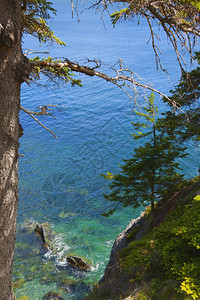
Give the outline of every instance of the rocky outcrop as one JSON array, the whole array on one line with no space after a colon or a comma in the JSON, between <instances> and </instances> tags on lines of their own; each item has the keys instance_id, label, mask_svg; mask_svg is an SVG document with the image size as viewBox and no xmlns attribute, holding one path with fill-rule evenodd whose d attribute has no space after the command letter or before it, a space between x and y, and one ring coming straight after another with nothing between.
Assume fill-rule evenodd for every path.
<instances>
[{"instance_id":1,"label":"rocky outcrop","mask_svg":"<svg viewBox=\"0 0 200 300\"><path fill-rule=\"evenodd\" d=\"M21 228L23 231L30 234L34 232L41 241L44 246L44 247L53 252L55 247L54 243L56 236L56 235L51 226L48 222L41 223L41 224L32 219L25 221Z\"/></svg>"},{"instance_id":2,"label":"rocky outcrop","mask_svg":"<svg viewBox=\"0 0 200 300\"><path fill-rule=\"evenodd\" d=\"M43 246L47 249L51 251L52 255L58 258L62 264L58 266L61 268L66 268L67 266L76 269L83 271L91 271L92 267L90 262L87 261L84 257L74 254L73 255L69 253L66 257L60 259L59 254L57 250L56 243L56 234L53 230L51 226L48 222L45 222L40 224L37 222L31 219L31 220L25 222L22 227L22 230L28 233L33 233L33 231L42 243Z\"/></svg>"},{"instance_id":3,"label":"rocky outcrop","mask_svg":"<svg viewBox=\"0 0 200 300\"><path fill-rule=\"evenodd\" d=\"M147 284L136 279L138 270L134 267L129 268L129 273L122 266L120 256L121 250L126 249L130 243L140 240L145 237L146 233L151 233L155 227L159 227L167 218L170 212L176 209L181 203L181 206L187 203L187 199L190 199L197 195L200 188L200 178L193 179L185 187L173 194L173 196L163 199L157 203L156 208L151 212L149 208L139 218L132 220L123 232L119 234L113 245L109 262L106 268L103 276L92 292L87 298L89 300L95 299L102 300L134 299L142 299L141 297L137 298L137 293L144 288L143 284ZM166 294L163 294L165 296L156 299L160 299L166 298ZM152 280L148 277L147 282L148 285L148 280ZM173 284L178 284L175 280ZM189 298L181 298L185 300ZM166 283L171 286L172 284Z\"/></svg>"},{"instance_id":4,"label":"rocky outcrop","mask_svg":"<svg viewBox=\"0 0 200 300\"><path fill-rule=\"evenodd\" d=\"M43 296L42 300L64 300L64 299L60 294L53 292L49 292Z\"/></svg>"},{"instance_id":5,"label":"rocky outcrop","mask_svg":"<svg viewBox=\"0 0 200 300\"><path fill-rule=\"evenodd\" d=\"M91 267L87 261L83 258L79 256L67 256L66 259L67 263L72 266L72 267L77 268L84 271L90 271L91 269Z\"/></svg>"},{"instance_id":6,"label":"rocky outcrop","mask_svg":"<svg viewBox=\"0 0 200 300\"><path fill-rule=\"evenodd\" d=\"M42 240L43 244L47 249L52 251L54 250L53 243L55 239L55 234L52 229L49 223L47 222L45 222L41 224L36 224L35 228L34 230L37 236Z\"/></svg>"},{"instance_id":7,"label":"rocky outcrop","mask_svg":"<svg viewBox=\"0 0 200 300\"><path fill-rule=\"evenodd\" d=\"M138 231L139 232L135 235L139 237L140 236L140 232L139 228L140 230L143 224L144 226L145 217L144 219L145 214L143 213L141 216L136 219L132 219L129 224L124 231L120 233L114 242L111 253L110 260L111 262L116 252L127 246L129 242L128 241L127 237L130 233L134 231Z\"/></svg>"},{"instance_id":8,"label":"rocky outcrop","mask_svg":"<svg viewBox=\"0 0 200 300\"><path fill-rule=\"evenodd\" d=\"M88 300L91 299L105 300L106 299L117 299L118 295L120 294L122 290L127 292L124 293L130 296L130 291L138 287L132 285L130 282L130 275L121 268L121 266L118 254L119 254L119 251L126 247L130 243L129 235L131 232L135 232L137 237L140 238L141 232L139 231L144 230L145 226L145 216L144 212L141 216L136 219L131 220L131 221L124 231L119 234L114 243L112 249L109 262L106 267L104 275L99 282L92 292L87 298Z\"/></svg>"}]
</instances>

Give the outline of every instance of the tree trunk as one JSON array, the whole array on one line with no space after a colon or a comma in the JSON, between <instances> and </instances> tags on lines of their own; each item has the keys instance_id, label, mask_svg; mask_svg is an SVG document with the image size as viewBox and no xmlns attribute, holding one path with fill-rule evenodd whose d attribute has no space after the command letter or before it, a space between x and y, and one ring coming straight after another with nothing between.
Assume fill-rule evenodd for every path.
<instances>
[{"instance_id":1,"label":"tree trunk","mask_svg":"<svg viewBox=\"0 0 200 300\"><path fill-rule=\"evenodd\" d=\"M152 164L152 175L151 192L151 210L155 209L154 208L155 192L155 156L156 140L156 136L155 119L155 107L153 106L154 111L153 114L153 147Z\"/></svg>"},{"instance_id":2,"label":"tree trunk","mask_svg":"<svg viewBox=\"0 0 200 300\"><path fill-rule=\"evenodd\" d=\"M14 254L14 250L16 230L17 207L18 197L18 172L19 120L20 98L20 90L19 69L22 58L21 49L21 1L17 0L0 0L0 300L11 300L15 298L12 288L12 267Z\"/></svg>"}]
</instances>

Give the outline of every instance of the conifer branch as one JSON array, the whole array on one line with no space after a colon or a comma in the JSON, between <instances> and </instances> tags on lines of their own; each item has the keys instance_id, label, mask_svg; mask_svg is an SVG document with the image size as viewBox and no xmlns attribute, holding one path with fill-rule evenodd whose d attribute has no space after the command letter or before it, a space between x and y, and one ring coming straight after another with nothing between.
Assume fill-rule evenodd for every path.
<instances>
[{"instance_id":1,"label":"conifer branch","mask_svg":"<svg viewBox=\"0 0 200 300\"><path fill-rule=\"evenodd\" d=\"M136 19L140 20L140 18L146 19L149 27L152 41L152 46L155 54L157 67L159 67L163 70L160 58L160 50L155 41L155 35L159 39L155 32L153 25L155 25L162 28L174 49L181 71L186 68L186 64L179 50L179 49L185 49L189 54L192 61L193 57L193 53L194 47L200 36L200 23L199 6L198 1L187 1L165 0L156 0L158 1L146 0L98 0L89 8L95 8L98 10L102 10L102 13L107 10L112 19L113 26L120 21L130 19ZM114 12L110 14L109 7L113 8ZM113 4L118 4L121 3L118 7Z\"/></svg>"},{"instance_id":2,"label":"conifer branch","mask_svg":"<svg viewBox=\"0 0 200 300\"><path fill-rule=\"evenodd\" d=\"M95 63L95 67L84 66L70 60L66 59L62 62L55 61L37 60L38 61L32 60L30 62L31 68L38 67L42 70L51 68L54 69L59 69L68 68L72 71L79 72L77 73L82 73L91 77L96 76L108 82L110 82L122 89L129 98L134 101L135 105L139 106L137 102L133 97L129 91L125 90L128 88L136 94L140 93L137 88L141 88L143 91L143 95L146 99L144 90L149 90L158 94L166 99L171 102L175 110L180 108L179 103L173 101L166 95L160 91L147 84L141 83L139 80L139 76L132 72L127 66L126 67L121 59L113 66L109 67L117 76L111 76L96 70L101 67L102 62L95 60L91 61L89 60L87 61ZM138 80L135 79L137 76Z\"/></svg>"}]
</instances>

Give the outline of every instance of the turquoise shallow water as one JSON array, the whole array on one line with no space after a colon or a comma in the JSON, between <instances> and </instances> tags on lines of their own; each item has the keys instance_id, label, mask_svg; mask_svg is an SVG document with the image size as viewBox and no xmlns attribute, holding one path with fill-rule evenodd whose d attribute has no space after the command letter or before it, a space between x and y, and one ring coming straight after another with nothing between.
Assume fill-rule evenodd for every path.
<instances>
[{"instance_id":1,"label":"turquoise shallow water","mask_svg":"<svg viewBox=\"0 0 200 300\"><path fill-rule=\"evenodd\" d=\"M21 139L20 154L24 154L25 158L20 158L19 169L19 199L18 228L13 278L15 283L17 298L26 295L28 299L39 300L48 292L58 292L66 299L83 299L90 289L100 278L108 261L113 242L117 235L122 231L132 218L138 217L142 209L135 211L130 208L121 209L108 219L100 215L111 205L103 199L103 195L107 190L107 184L100 174L108 171L117 172L123 159L130 157L135 145L131 137L132 127L131 122L134 117L132 110L133 105L123 92L110 84L101 80L80 75L83 84L82 88L66 86L59 89L51 85L48 89L44 87L39 87L33 84L31 88L23 84L22 89L22 105L29 109L35 109L38 105L53 104L59 105L61 112L55 110L56 121L50 117L44 117L40 119L45 125L54 131L58 138L56 139L37 124L27 115L21 112L21 123L24 129L24 135ZM88 58L97 58L112 64L121 57L135 71L164 92L168 91L179 78L179 71L172 51L162 36L161 46L163 55L163 63L169 66L169 76L156 71L154 55L151 49L151 45L147 43L149 36L146 25L142 23L138 28L136 23L129 22L121 24L113 29L107 17L104 18L105 27L97 13L86 11L82 14L80 23L71 19L70 7L65 0L60 0L55 2L59 13L52 24L57 35L67 42L67 48L56 47L51 50L52 55L59 57L63 56L73 60L80 60ZM40 223L49 222L56 234L55 246L57 247L57 257L44 249L35 235L23 231L23 223L28 220L33 220ZM70 253L80 255L88 259L92 265L92 270L87 273L79 272L61 265L60 258ZM199 145L190 142L189 148L190 154L186 160L181 162L187 177L196 176L199 164ZM24 37L24 49L42 50L32 38ZM166 109L162 103L158 101L160 110Z\"/></svg>"}]
</instances>

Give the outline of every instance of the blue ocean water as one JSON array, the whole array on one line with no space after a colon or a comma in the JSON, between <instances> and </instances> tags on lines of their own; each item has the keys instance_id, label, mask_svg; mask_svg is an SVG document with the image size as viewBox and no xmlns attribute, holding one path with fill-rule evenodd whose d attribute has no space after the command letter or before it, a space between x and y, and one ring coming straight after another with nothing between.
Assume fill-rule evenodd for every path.
<instances>
[{"instance_id":1,"label":"blue ocean water","mask_svg":"<svg viewBox=\"0 0 200 300\"><path fill-rule=\"evenodd\" d=\"M56 120L50 116L41 117L40 121L57 135L57 140L29 116L22 112L20 116L21 123L24 129L24 135L20 141L20 154L24 154L19 163L19 197L18 228L13 278L15 283L17 297L28 296L24 299L41 299L47 292L58 292L65 299L84 299L85 295L100 278L108 261L113 241L120 232L124 229L131 219L139 216L143 208L136 210L130 208L121 209L108 219L100 215L111 206L104 200L103 195L108 189L107 183L100 174L108 171L116 173L125 158L131 157L135 144L131 137L133 129L131 123L134 118L133 103L123 92L115 86L98 78L91 78L84 75L75 75L82 80L83 87L72 87L68 85L59 88L50 84L46 86L30 85L23 84L21 104L27 109L34 110L41 105L54 104L59 106L60 111L55 109ZM71 6L64 0L54 1L58 12L56 18L51 22L56 35L66 42L66 47L45 48L40 46L34 38L24 37L24 51L30 49L36 52L49 51L52 56L59 58L64 57L85 64L85 59L99 59L112 66L120 57L135 72L164 93L168 92L179 79L180 72L174 53L164 35L160 32L161 38L160 47L163 53L162 57L163 65L168 68L168 75L156 70L155 59L151 46L148 42L150 34L146 24L142 20L139 26L134 22L124 22L113 28L108 15L104 15L103 22L100 14L87 10L80 14L80 22L71 18ZM57 255L44 251L36 238L24 232L23 225L28 219L39 223L48 222L56 233L56 239ZM93 267L91 272L85 273L78 272L62 265L60 259L70 253L83 256L90 261ZM189 146L190 155L181 163L187 177L198 175L200 145L191 142ZM158 107L161 111L166 108L157 96ZM41 83L47 85L43 77ZM28 57L39 55L34 53Z\"/></svg>"}]
</instances>

